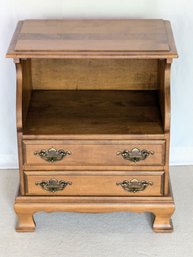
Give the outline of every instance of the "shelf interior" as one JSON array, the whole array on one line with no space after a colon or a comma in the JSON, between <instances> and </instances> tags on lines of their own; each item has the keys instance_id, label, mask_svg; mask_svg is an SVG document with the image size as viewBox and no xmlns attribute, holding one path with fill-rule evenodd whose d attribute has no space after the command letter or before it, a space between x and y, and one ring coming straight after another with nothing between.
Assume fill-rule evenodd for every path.
<instances>
[{"instance_id":1,"label":"shelf interior","mask_svg":"<svg viewBox=\"0 0 193 257\"><path fill-rule=\"evenodd\" d=\"M42 135L87 134L114 134L118 135L129 134L163 134L163 127L161 117L157 90L133 90L129 91L119 90L32 90L31 99L29 108L26 120L24 124L24 135Z\"/></svg>"}]
</instances>

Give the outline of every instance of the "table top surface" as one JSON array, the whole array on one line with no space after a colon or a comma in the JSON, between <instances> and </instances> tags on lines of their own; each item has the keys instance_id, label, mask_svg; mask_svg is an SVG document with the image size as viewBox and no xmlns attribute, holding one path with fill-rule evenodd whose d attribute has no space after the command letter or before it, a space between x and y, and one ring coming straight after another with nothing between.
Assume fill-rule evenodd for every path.
<instances>
[{"instance_id":1,"label":"table top surface","mask_svg":"<svg viewBox=\"0 0 193 257\"><path fill-rule=\"evenodd\" d=\"M16 58L34 58L38 57L43 58L72 58L98 57L117 58L160 58L172 58L177 57L177 53L170 24L170 21L158 20L146 20L142 19L136 20L129 19L131 20L119 19L121 20L29 20L19 21L8 50L7 57Z\"/></svg>"}]
</instances>

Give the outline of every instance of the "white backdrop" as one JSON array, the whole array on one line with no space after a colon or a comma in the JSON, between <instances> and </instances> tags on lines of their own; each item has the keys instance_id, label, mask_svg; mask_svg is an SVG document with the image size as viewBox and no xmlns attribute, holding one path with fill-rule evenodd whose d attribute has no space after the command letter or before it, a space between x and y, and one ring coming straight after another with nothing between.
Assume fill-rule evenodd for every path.
<instances>
[{"instance_id":1,"label":"white backdrop","mask_svg":"<svg viewBox=\"0 0 193 257\"><path fill-rule=\"evenodd\" d=\"M0 0L0 168L15 168L18 166L17 161L17 148L16 137L15 114L15 69L11 59L5 59L5 54L17 21L23 19L40 18L138 18L158 18L167 19L171 21L178 51L180 58L174 61L172 71L172 112L171 135L171 149L170 164L193 164L193 0L140 0L136 1L130 0L37 0L32 1L28 0Z\"/></svg>"}]
</instances>

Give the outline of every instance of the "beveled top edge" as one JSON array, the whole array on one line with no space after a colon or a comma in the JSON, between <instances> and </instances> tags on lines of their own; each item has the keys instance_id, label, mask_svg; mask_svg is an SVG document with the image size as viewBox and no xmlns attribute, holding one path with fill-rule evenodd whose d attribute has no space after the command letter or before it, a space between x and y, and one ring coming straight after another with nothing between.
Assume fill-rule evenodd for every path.
<instances>
[{"instance_id":1,"label":"beveled top edge","mask_svg":"<svg viewBox=\"0 0 193 257\"><path fill-rule=\"evenodd\" d=\"M171 58L170 59L178 57L178 54L176 49L173 35L170 22L166 20L156 19L115 19L94 19L82 20L76 19L70 20L72 19L60 20L61 19L55 20L45 20L36 19L32 20L22 20L18 22L15 32L13 35L11 42L6 55L7 58L66 58L131 58L129 59L138 58L167 58ZM55 22L62 21L66 22L97 21L124 21L139 22L148 21L150 22L163 21L165 27L169 49L168 51L163 51L165 50L159 51L132 51L118 50L114 51L110 50L103 50L105 51L96 50L80 51L82 50L65 51L67 50L59 51L50 51L46 50L36 51L16 51L15 48L24 23L29 22L40 22L38 21L51 22Z\"/></svg>"}]
</instances>

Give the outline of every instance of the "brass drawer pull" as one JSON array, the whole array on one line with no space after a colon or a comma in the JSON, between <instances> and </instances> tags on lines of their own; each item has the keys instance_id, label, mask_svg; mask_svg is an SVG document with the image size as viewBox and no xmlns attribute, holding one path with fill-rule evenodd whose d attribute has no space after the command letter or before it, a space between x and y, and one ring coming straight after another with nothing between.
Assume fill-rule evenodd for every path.
<instances>
[{"instance_id":1,"label":"brass drawer pull","mask_svg":"<svg viewBox=\"0 0 193 257\"><path fill-rule=\"evenodd\" d=\"M140 181L136 179L131 179L133 180L125 180L121 182L117 182L116 184L117 186L121 185L124 190L126 191L135 193L140 191L144 191L147 187L148 186L150 185L151 187L153 184L153 182L149 181L150 182L143 180Z\"/></svg>"},{"instance_id":2,"label":"brass drawer pull","mask_svg":"<svg viewBox=\"0 0 193 257\"><path fill-rule=\"evenodd\" d=\"M119 152L117 152L117 155L121 155L124 159L132 162L138 162L146 159L150 154L153 155L154 153L153 151L149 151L144 149L142 150L141 150L137 148L134 148L130 150L126 150Z\"/></svg>"},{"instance_id":3,"label":"brass drawer pull","mask_svg":"<svg viewBox=\"0 0 193 257\"><path fill-rule=\"evenodd\" d=\"M54 148L52 147L47 150L43 150L45 149L38 151L34 152L34 155L38 155L43 159L48 162L54 162L62 160L66 155L71 155L72 153L68 151L64 151L63 149L57 150Z\"/></svg>"},{"instance_id":4,"label":"brass drawer pull","mask_svg":"<svg viewBox=\"0 0 193 257\"><path fill-rule=\"evenodd\" d=\"M72 182L62 180L58 181L57 179L51 179L47 181L36 182L35 185L40 186L43 190L48 191L53 193L55 192L64 190L67 185L72 185Z\"/></svg>"}]
</instances>

